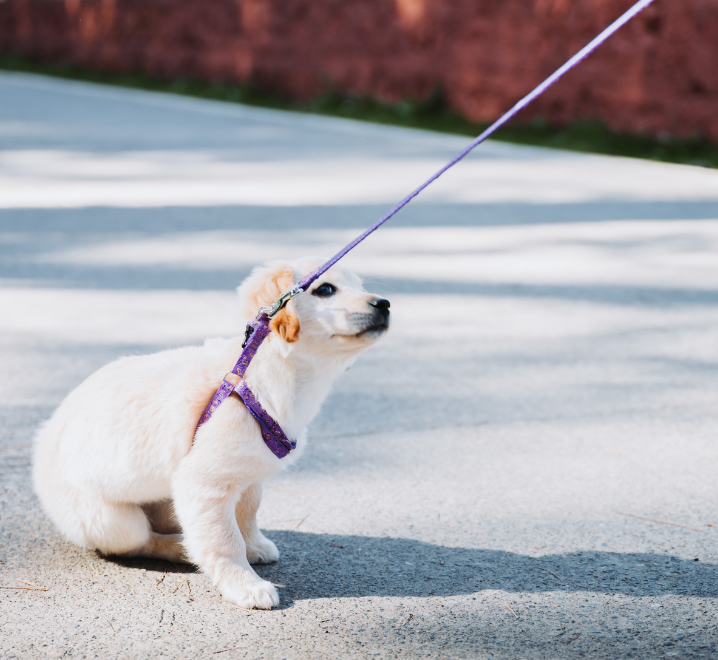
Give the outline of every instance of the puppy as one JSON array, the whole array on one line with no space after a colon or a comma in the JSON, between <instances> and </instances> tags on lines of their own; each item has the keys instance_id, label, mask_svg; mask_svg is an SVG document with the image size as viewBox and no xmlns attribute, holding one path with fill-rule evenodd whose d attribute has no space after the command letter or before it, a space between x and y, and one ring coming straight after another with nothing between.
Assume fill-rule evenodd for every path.
<instances>
[{"instance_id":1,"label":"puppy","mask_svg":"<svg viewBox=\"0 0 718 660\"><path fill-rule=\"evenodd\" d=\"M336 378L389 328L389 301L365 292L357 275L337 264L271 319L271 332L260 347L244 378L267 412L298 445L281 461L265 445L258 425L236 394L231 395L195 434L196 424L208 401L241 353L244 337L208 340L203 347L186 347L145 356L122 358L98 370L70 393L36 437L33 472L35 490L46 512L66 537L77 545L111 555L156 557L172 561L191 561L209 575L225 599L242 607L271 609L280 602L274 585L258 577L249 564L277 561L278 548L259 531L255 517L261 500L261 482L296 461L305 447L307 426L316 415ZM323 262L315 258L289 263L274 263L255 269L238 289L245 321L249 321Z\"/></svg>"}]
</instances>

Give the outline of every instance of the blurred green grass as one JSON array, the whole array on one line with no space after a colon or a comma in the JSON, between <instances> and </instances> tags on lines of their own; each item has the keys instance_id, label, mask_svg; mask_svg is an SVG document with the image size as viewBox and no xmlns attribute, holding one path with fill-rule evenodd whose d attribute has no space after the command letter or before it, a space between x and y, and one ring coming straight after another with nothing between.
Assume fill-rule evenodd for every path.
<instances>
[{"instance_id":1,"label":"blurred green grass","mask_svg":"<svg viewBox=\"0 0 718 660\"><path fill-rule=\"evenodd\" d=\"M307 102L293 101L277 93L260 89L250 84L231 84L193 79L168 80L139 73L120 73L91 70L64 63L39 62L11 54L0 54L0 70L28 72L65 78L245 104L250 105L348 118L371 122L424 129L474 137L489 125L469 121L446 107L439 89L424 101L405 100L398 103L388 103L369 97L328 91ZM539 119L528 124L512 123L498 130L493 139L518 144L541 146L583 152L632 157L713 168L718 168L718 146L699 135L686 138L665 134L658 137L611 131L600 121L576 121L564 126L555 126Z\"/></svg>"}]
</instances>

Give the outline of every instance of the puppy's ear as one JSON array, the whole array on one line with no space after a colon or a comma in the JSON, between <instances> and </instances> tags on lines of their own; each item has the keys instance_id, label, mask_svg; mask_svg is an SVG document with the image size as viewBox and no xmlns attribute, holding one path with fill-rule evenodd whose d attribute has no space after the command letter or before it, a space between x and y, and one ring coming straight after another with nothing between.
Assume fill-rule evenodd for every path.
<instances>
[{"instance_id":1,"label":"puppy's ear","mask_svg":"<svg viewBox=\"0 0 718 660\"><path fill-rule=\"evenodd\" d=\"M290 290L294 285L294 276L291 268L285 263L276 262L255 268L250 275L238 289L242 302L244 316L247 321L251 320L261 307L270 306L284 293ZM288 343L292 343L298 340L300 325L298 316L291 300L271 319L270 328L281 336Z\"/></svg>"},{"instance_id":2,"label":"puppy's ear","mask_svg":"<svg viewBox=\"0 0 718 660\"><path fill-rule=\"evenodd\" d=\"M300 324L298 316L294 307L293 301L289 300L283 308L274 316L270 322L270 328L279 334L285 342L290 343L296 342L299 338Z\"/></svg>"}]
</instances>

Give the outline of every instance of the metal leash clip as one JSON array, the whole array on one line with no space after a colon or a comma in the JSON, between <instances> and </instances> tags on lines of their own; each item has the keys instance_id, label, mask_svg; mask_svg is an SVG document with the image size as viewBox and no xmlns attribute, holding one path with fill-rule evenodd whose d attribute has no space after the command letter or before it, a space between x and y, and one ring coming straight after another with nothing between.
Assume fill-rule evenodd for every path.
<instances>
[{"instance_id":1,"label":"metal leash clip","mask_svg":"<svg viewBox=\"0 0 718 660\"><path fill-rule=\"evenodd\" d=\"M262 307L259 312L266 311L269 318L271 318L277 314L286 304L288 302L302 292L302 289L296 284L292 289L284 294L270 307Z\"/></svg>"},{"instance_id":2,"label":"metal leash clip","mask_svg":"<svg viewBox=\"0 0 718 660\"><path fill-rule=\"evenodd\" d=\"M300 285L295 285L291 290L285 293L271 306L264 306L259 309L255 318L255 321L259 320L260 316L264 313L266 313L268 318L270 319L278 313L286 304L288 302L302 292L303 290ZM246 326L245 337L242 348L246 347L253 332L254 328L251 323Z\"/></svg>"}]
</instances>

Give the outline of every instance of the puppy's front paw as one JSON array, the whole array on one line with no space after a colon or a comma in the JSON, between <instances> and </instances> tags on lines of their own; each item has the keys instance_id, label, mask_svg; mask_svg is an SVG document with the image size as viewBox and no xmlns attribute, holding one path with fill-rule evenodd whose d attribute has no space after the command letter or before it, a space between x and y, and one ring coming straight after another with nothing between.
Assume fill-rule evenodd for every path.
<instances>
[{"instance_id":1,"label":"puppy's front paw","mask_svg":"<svg viewBox=\"0 0 718 660\"><path fill-rule=\"evenodd\" d=\"M279 558L279 551L275 544L260 533L257 537L247 541L247 559L250 564L266 564L276 562Z\"/></svg>"},{"instance_id":2,"label":"puppy's front paw","mask_svg":"<svg viewBox=\"0 0 718 660\"><path fill-rule=\"evenodd\" d=\"M241 607L248 609L271 609L279 604L279 595L274 585L267 581L255 578L234 582L224 582L219 585L219 589L224 599Z\"/></svg>"}]
</instances>

